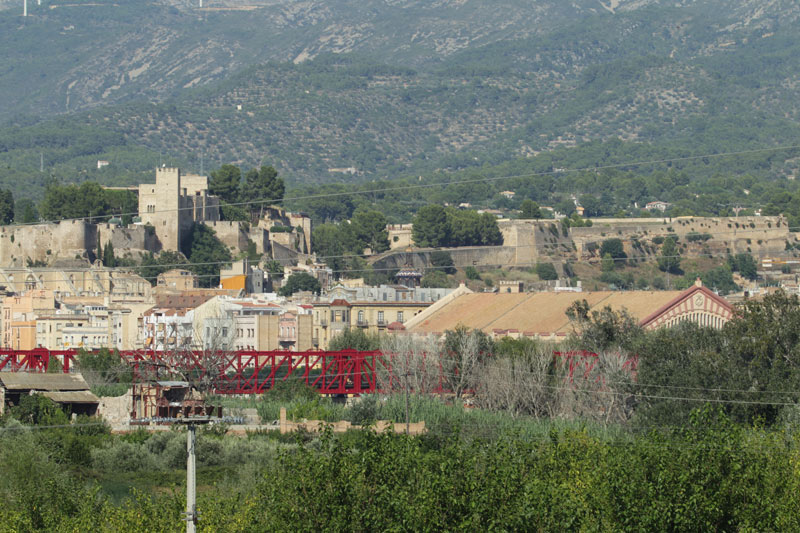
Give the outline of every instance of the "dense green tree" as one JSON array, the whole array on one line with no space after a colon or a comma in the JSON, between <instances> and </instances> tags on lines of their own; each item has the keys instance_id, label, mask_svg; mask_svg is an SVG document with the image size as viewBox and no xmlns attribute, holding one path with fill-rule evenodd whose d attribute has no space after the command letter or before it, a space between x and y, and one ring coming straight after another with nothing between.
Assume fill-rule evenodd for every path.
<instances>
[{"instance_id":1,"label":"dense green tree","mask_svg":"<svg viewBox=\"0 0 800 533\"><path fill-rule=\"evenodd\" d=\"M603 210L602 208L602 204L599 199L595 196L590 194L586 194L581 196L579 200L580 204L584 209L583 216L588 217L596 217L602 215Z\"/></svg>"},{"instance_id":2,"label":"dense green tree","mask_svg":"<svg viewBox=\"0 0 800 533\"><path fill-rule=\"evenodd\" d=\"M521 212L520 217L522 219L539 219L542 217L541 212L539 205L535 202L529 199L526 199L521 203L520 208Z\"/></svg>"},{"instance_id":3,"label":"dense green tree","mask_svg":"<svg viewBox=\"0 0 800 533\"><path fill-rule=\"evenodd\" d=\"M354 328L356 329L347 328L330 340L328 345L328 349L333 351L346 350L351 350L368 351L379 350L381 346L380 336L378 334L366 333L362 328Z\"/></svg>"},{"instance_id":4,"label":"dense green tree","mask_svg":"<svg viewBox=\"0 0 800 533\"><path fill-rule=\"evenodd\" d=\"M287 297L299 291L308 291L318 295L321 291L321 286L318 280L313 276L305 272L301 272L290 275L283 287L280 288L278 292L281 296Z\"/></svg>"},{"instance_id":5,"label":"dense green tree","mask_svg":"<svg viewBox=\"0 0 800 533\"><path fill-rule=\"evenodd\" d=\"M740 253L735 255L729 255L727 259L727 263L731 270L735 272L739 272L743 277L749 280L754 280L758 278L757 268L758 268L756 260L748 253Z\"/></svg>"},{"instance_id":6,"label":"dense green tree","mask_svg":"<svg viewBox=\"0 0 800 533\"><path fill-rule=\"evenodd\" d=\"M553 264L548 262L543 263L536 263L535 271L541 280L545 281L549 281L558 279L558 275L555 268Z\"/></svg>"},{"instance_id":7,"label":"dense green tree","mask_svg":"<svg viewBox=\"0 0 800 533\"><path fill-rule=\"evenodd\" d=\"M430 253L430 260L431 264L435 269L447 274L455 274L456 270L452 256L447 251L437 251Z\"/></svg>"},{"instance_id":8,"label":"dense green tree","mask_svg":"<svg viewBox=\"0 0 800 533\"><path fill-rule=\"evenodd\" d=\"M346 223L340 224L324 223L314 227L312 234L312 241L314 249L320 259L325 261L332 269L336 277L340 277L343 272L354 267L353 262L363 251L363 245L353 235L351 225Z\"/></svg>"},{"instance_id":9,"label":"dense green tree","mask_svg":"<svg viewBox=\"0 0 800 533\"><path fill-rule=\"evenodd\" d=\"M631 349L635 347L645 332L638 326L638 321L625 310L617 311L607 306L599 310L591 310L585 299L573 303L567 310L566 315L573 323L575 334L582 348L597 352L609 349Z\"/></svg>"},{"instance_id":10,"label":"dense green tree","mask_svg":"<svg viewBox=\"0 0 800 533\"><path fill-rule=\"evenodd\" d=\"M246 222L250 220L250 213L244 208L238 205L232 205L225 202L220 202L220 209L221 219L227 221L235 221Z\"/></svg>"},{"instance_id":11,"label":"dense green tree","mask_svg":"<svg viewBox=\"0 0 800 533\"><path fill-rule=\"evenodd\" d=\"M86 181L79 186L74 184L62 185L52 182L46 188L44 197L39 207L39 212L42 218L53 221L64 219L104 217L110 213L106 192L98 183Z\"/></svg>"},{"instance_id":12,"label":"dense green tree","mask_svg":"<svg viewBox=\"0 0 800 533\"><path fill-rule=\"evenodd\" d=\"M437 270L431 270L424 275L421 280L421 286L425 288L448 288L452 286L450 279L444 272Z\"/></svg>"},{"instance_id":13,"label":"dense green tree","mask_svg":"<svg viewBox=\"0 0 800 533\"><path fill-rule=\"evenodd\" d=\"M15 204L14 222L18 224L29 224L37 222L39 219L38 211L34 202L28 198L20 198Z\"/></svg>"},{"instance_id":14,"label":"dense green tree","mask_svg":"<svg viewBox=\"0 0 800 533\"><path fill-rule=\"evenodd\" d=\"M570 216L576 211L576 207L574 201L568 198L565 198L556 203L554 207L556 211L566 216Z\"/></svg>"},{"instance_id":15,"label":"dense green tree","mask_svg":"<svg viewBox=\"0 0 800 533\"><path fill-rule=\"evenodd\" d=\"M465 269L465 275L467 279L474 280L480 280L481 278L480 274L476 268L472 266L467 266Z\"/></svg>"},{"instance_id":16,"label":"dense green tree","mask_svg":"<svg viewBox=\"0 0 800 533\"><path fill-rule=\"evenodd\" d=\"M353 214L350 224L350 230L354 239L357 241L359 250L352 250L361 253L365 247L369 247L373 253L380 253L389 249L390 245L388 238L387 223L386 217L378 211L369 209L359 208Z\"/></svg>"},{"instance_id":17,"label":"dense green tree","mask_svg":"<svg viewBox=\"0 0 800 533\"><path fill-rule=\"evenodd\" d=\"M264 265L264 270L269 273L276 274L282 274L284 271L284 267L279 261L275 260L268 260Z\"/></svg>"},{"instance_id":18,"label":"dense green tree","mask_svg":"<svg viewBox=\"0 0 800 533\"><path fill-rule=\"evenodd\" d=\"M242 179L240 167L230 164L225 164L218 169L210 173L209 188L209 193L218 196L227 203L234 203L239 201L240 197L241 177Z\"/></svg>"},{"instance_id":19,"label":"dense green tree","mask_svg":"<svg viewBox=\"0 0 800 533\"><path fill-rule=\"evenodd\" d=\"M11 223L14 219L15 210L13 194L10 190L4 189L0 189L0 225L6 225Z\"/></svg>"},{"instance_id":20,"label":"dense green tree","mask_svg":"<svg viewBox=\"0 0 800 533\"><path fill-rule=\"evenodd\" d=\"M135 192L128 190L114 190L104 189L103 191L108 207L108 214L117 215L121 217L123 224L130 224L133 218L138 212L138 196Z\"/></svg>"},{"instance_id":21,"label":"dense green tree","mask_svg":"<svg viewBox=\"0 0 800 533\"><path fill-rule=\"evenodd\" d=\"M194 224L184 244L184 254L188 256L189 262L187 268L199 276L198 284L203 287L215 287L219 285L219 271L232 259L230 251L217 237L213 229L203 224Z\"/></svg>"},{"instance_id":22,"label":"dense green tree","mask_svg":"<svg viewBox=\"0 0 800 533\"><path fill-rule=\"evenodd\" d=\"M605 239L601 244L599 252L600 256L603 257L607 255L610 255L612 259L623 259L627 257L622 240L618 238Z\"/></svg>"},{"instance_id":23,"label":"dense green tree","mask_svg":"<svg viewBox=\"0 0 800 533\"><path fill-rule=\"evenodd\" d=\"M440 247L448 245L449 227L447 213L442 206L434 204L430 204L419 209L413 220L413 225L412 236L417 246L424 247Z\"/></svg>"},{"instance_id":24,"label":"dense green tree","mask_svg":"<svg viewBox=\"0 0 800 533\"><path fill-rule=\"evenodd\" d=\"M285 192L285 187L284 180L278 176L278 173L274 167L262 165L259 169L252 169L245 174L245 183L241 197L244 202L252 202L246 207L254 218L261 218L265 207L272 204L280 203L283 199Z\"/></svg>"},{"instance_id":25,"label":"dense green tree","mask_svg":"<svg viewBox=\"0 0 800 533\"><path fill-rule=\"evenodd\" d=\"M41 394L25 395L20 396L19 404L11 408L11 415L16 419L26 424L37 425L65 425L68 421L68 417L58 404Z\"/></svg>"},{"instance_id":26,"label":"dense green tree","mask_svg":"<svg viewBox=\"0 0 800 533\"><path fill-rule=\"evenodd\" d=\"M657 259L658 265L660 270L668 273L679 274L682 272L680 266L681 260L676 242L673 237L667 237L664 242L659 256Z\"/></svg>"},{"instance_id":27,"label":"dense green tree","mask_svg":"<svg viewBox=\"0 0 800 533\"><path fill-rule=\"evenodd\" d=\"M107 267L116 267L117 264L114 252L113 244L109 240L103 249L102 258L103 265Z\"/></svg>"},{"instance_id":28,"label":"dense green tree","mask_svg":"<svg viewBox=\"0 0 800 533\"><path fill-rule=\"evenodd\" d=\"M350 218L356 208L354 201L358 199L352 195L353 187L336 184L330 184L312 188L308 193L311 197L305 200L300 204L303 210L308 211L313 220L317 223L333 222L342 221Z\"/></svg>"},{"instance_id":29,"label":"dense green tree","mask_svg":"<svg viewBox=\"0 0 800 533\"><path fill-rule=\"evenodd\" d=\"M479 228L480 240L480 245L502 245L504 241L497 223L497 219L494 215L487 213L480 214Z\"/></svg>"},{"instance_id":30,"label":"dense green tree","mask_svg":"<svg viewBox=\"0 0 800 533\"><path fill-rule=\"evenodd\" d=\"M139 275L149 281L152 285L156 284L158 275L169 270L177 268L187 264L187 260L182 253L173 251L162 251L157 257L153 254L149 252L142 257L138 271Z\"/></svg>"},{"instance_id":31,"label":"dense green tree","mask_svg":"<svg viewBox=\"0 0 800 533\"><path fill-rule=\"evenodd\" d=\"M609 252L602 256L601 265L601 269L603 273L613 272L615 269L615 263L614 259Z\"/></svg>"}]
</instances>

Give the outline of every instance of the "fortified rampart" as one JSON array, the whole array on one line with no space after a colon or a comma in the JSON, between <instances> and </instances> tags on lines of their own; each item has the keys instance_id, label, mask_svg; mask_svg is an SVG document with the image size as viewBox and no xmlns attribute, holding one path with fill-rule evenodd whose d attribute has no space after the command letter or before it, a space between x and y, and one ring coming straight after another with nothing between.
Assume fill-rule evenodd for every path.
<instances>
[{"instance_id":1,"label":"fortified rampart","mask_svg":"<svg viewBox=\"0 0 800 533\"><path fill-rule=\"evenodd\" d=\"M29 262L39 262L48 263L56 259L65 259L84 258L88 257L87 251L96 249L96 225L79 220L43 224L0 227L0 266L23 266Z\"/></svg>"},{"instance_id":2,"label":"fortified rampart","mask_svg":"<svg viewBox=\"0 0 800 533\"><path fill-rule=\"evenodd\" d=\"M450 254L455 266L463 268L467 266L490 267L516 266L515 249L507 246L498 246L494 247L470 247L448 248L442 250ZM431 253L436 249L418 249L411 252L390 251L373 258L369 261L375 269L399 270L407 264L419 269L432 268Z\"/></svg>"},{"instance_id":3,"label":"fortified rampart","mask_svg":"<svg viewBox=\"0 0 800 533\"><path fill-rule=\"evenodd\" d=\"M593 226L568 228L560 221L550 219L532 220L498 220L498 226L505 242L502 247L469 247L446 249L457 266L502 266L528 268L543 260L563 261L596 257L596 251L605 239L618 238L622 240L630 256L656 254L664 238L674 235L689 252L702 250L706 253L721 254L747 252L759 256L775 254L785 250L787 244L796 242L795 234L790 232L787 220L781 216L767 217L707 217L592 219ZM410 261L417 269L430 267L430 250L417 249L412 252L393 250L370 260L375 267L399 268ZM410 233L411 229L409 224L401 229Z\"/></svg>"},{"instance_id":4,"label":"fortified rampart","mask_svg":"<svg viewBox=\"0 0 800 533\"><path fill-rule=\"evenodd\" d=\"M713 252L727 253L750 252L757 255L778 253L786 249L786 241L794 241L794 235L790 232L787 220L782 217L757 217L681 217L669 219L595 219L591 227L570 228L569 233L579 255L583 254L591 243L598 245L605 239L620 238L630 246L634 241L651 241L655 237L677 236L680 242L685 243L693 238Z\"/></svg>"},{"instance_id":5,"label":"fortified rampart","mask_svg":"<svg viewBox=\"0 0 800 533\"><path fill-rule=\"evenodd\" d=\"M214 230L218 239L229 248L231 249L234 255L240 250L246 250L248 245L248 233L245 232L243 223L236 221L213 221L211 222L204 222L206 226Z\"/></svg>"},{"instance_id":6,"label":"fortified rampart","mask_svg":"<svg viewBox=\"0 0 800 533\"><path fill-rule=\"evenodd\" d=\"M97 236L96 241L98 245L105 246L110 242L117 257L131 256L138 257L150 251L157 252L160 244L154 233L148 231L146 227L140 225L125 227L112 224L97 224L96 231Z\"/></svg>"}]
</instances>

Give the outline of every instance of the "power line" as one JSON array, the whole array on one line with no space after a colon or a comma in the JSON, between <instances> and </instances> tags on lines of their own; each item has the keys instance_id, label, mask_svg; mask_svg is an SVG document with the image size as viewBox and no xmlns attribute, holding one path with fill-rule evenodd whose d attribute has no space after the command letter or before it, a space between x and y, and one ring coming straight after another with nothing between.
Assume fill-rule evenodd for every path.
<instances>
[{"instance_id":1,"label":"power line","mask_svg":"<svg viewBox=\"0 0 800 533\"><path fill-rule=\"evenodd\" d=\"M505 180L530 178L543 176L616 169L622 168L673 163L702 159L728 157L786 150L799 149L800 145L787 145L775 147L755 149L655 160L630 162L572 169L563 169L549 171L494 177L466 179L432 183L413 184L356 191L345 191L269 199L247 201L226 204L232 206L242 206L285 203L291 201L373 194L458 185L501 181ZM141 213L137 212L123 213L90 217L66 218L62 221L90 221L100 219L127 216L137 216ZM177 212L184 210L195 210L193 206L154 211L147 214ZM31 225L36 223L20 224L21 225Z\"/></svg>"},{"instance_id":2,"label":"power line","mask_svg":"<svg viewBox=\"0 0 800 533\"><path fill-rule=\"evenodd\" d=\"M646 264L655 262L659 259L686 259L710 257L720 257L719 253L689 253L689 254L638 256L610 258L615 263L633 262ZM230 261L196 262L177 263L172 265L143 265L127 267L114 267L97 273L112 272L130 273L133 269L164 268L169 266L180 267L227 265L234 261ZM529 261L516 263L512 268L530 267L540 264L598 264L603 260L598 258L590 259L556 259L549 257L541 257ZM509 267L507 263L497 263L478 265L470 263L441 266L425 266L425 270L440 270L454 268L465 268L470 266L483 269L497 267ZM369 272L392 272L400 267L389 267L379 268L369 267L360 269L350 268L331 270L334 274ZM156 280L158 276L142 276L137 274L129 276L111 276L98 282L102 284L105 281L120 281ZM526 248L532 245L519 245L506 247L501 245L469 247L471 249L481 249ZM354 254L339 256L324 256L320 258L337 258L346 259L375 257L369 254ZM777 257L798 258L792 251L770 253L770 257ZM0 267L0 271L6 270L37 271L32 267L20 268ZM452 251L457 250L452 248L424 249L422 252L437 251ZM195 274L199 279L219 277L215 274ZM58 284L64 282L57 280L37 280L37 283L53 283ZM48 271L71 270L52 267ZM97 283L96 279L91 282Z\"/></svg>"},{"instance_id":3,"label":"power line","mask_svg":"<svg viewBox=\"0 0 800 533\"><path fill-rule=\"evenodd\" d=\"M505 245L479 245L464 247L448 247L442 246L417 249L411 252L399 250L377 253L355 253L336 255L315 255L316 259L336 259L359 258L368 259L388 254L399 255L409 253L428 253L436 251L453 251L460 248L479 249L512 249L545 248L557 248L567 243L533 243L531 244ZM189 262L164 264L142 265L130 267L107 267L105 271L125 271L134 268L157 268L191 266L202 266L231 264L233 260L228 261L196 262ZM771 254L771 256L777 256L796 257L785 250ZM722 235L738 234L736 230L728 231L714 232L713 236ZM634 256L629 258L611 258L615 261L631 260L647 256ZM789 226L787 232L800 231L800 226ZM629 241L633 238L620 238L624 241ZM601 223L604 219L594 219ZM717 256L720 254L706 254ZM553 225L559 222L554 220ZM25 270L21 266L19 270ZM54 267L47 267L54 270ZM670 237L666 235L665 239ZM607 237L611 239L616 237Z\"/></svg>"}]
</instances>

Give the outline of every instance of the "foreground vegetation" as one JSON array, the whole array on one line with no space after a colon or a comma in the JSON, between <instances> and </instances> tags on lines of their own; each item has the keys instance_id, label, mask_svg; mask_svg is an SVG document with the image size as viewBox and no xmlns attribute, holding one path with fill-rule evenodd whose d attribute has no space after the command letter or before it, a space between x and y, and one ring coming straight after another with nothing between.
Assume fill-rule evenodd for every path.
<instances>
[{"instance_id":1,"label":"foreground vegetation","mask_svg":"<svg viewBox=\"0 0 800 533\"><path fill-rule=\"evenodd\" d=\"M740 306L737 317L720 331L688 325L651 332L642 331L627 315L606 310L591 313L579 302L567 313L576 331L555 358L551 346L508 339L497 343L476 331L449 331L442 341L398 336L389 339L348 332L341 347L380 348L393 354L397 381L384 393L345 406L319 396L295 382L286 382L259 399L227 400L227 407L255 407L265 423L273 421L282 405L293 419L347 420L368 427L377 418L405 422L407 390L410 421L424 420L428 431L419 437L364 431L283 434L261 430L238 436L227 433L225 426L204 427L198 438L200 531L465 531L488 530L676 531L697 530L782 531L800 529L800 444L797 439L800 326L800 300L780 293ZM184 497L185 432L180 429L112 435L103 422L82 416L72 421L49 400L33 394L0 418L0 495L7 504L0 508L0 531L180 531ZM442 372L434 381L416 364L419 353L437 359ZM443 395L432 390L439 378L451 393Z\"/></svg>"},{"instance_id":2,"label":"foreground vegetation","mask_svg":"<svg viewBox=\"0 0 800 533\"><path fill-rule=\"evenodd\" d=\"M553 430L541 436L524 438L488 425L475 424L486 436L462 439L466 426L448 435L436 432L417 438L364 431L310 439L300 435L294 443L286 443L274 436L222 437L207 432L199 438L201 531L534 530L557 531L572 529L591 531L649 530L794 530L798 529L800 447L786 431L736 426L711 407L693 412L689 424L684 429L653 431L634 437L608 438L586 430ZM7 504L0 509L0 531L180 531L184 501L180 467L185 437L178 431L112 437L103 431L82 435L81 440L95 439L88 464L56 453L64 430L0 432L0 464L3 474L0 490ZM110 480L138 479L139 488L121 498L109 493Z\"/></svg>"}]
</instances>

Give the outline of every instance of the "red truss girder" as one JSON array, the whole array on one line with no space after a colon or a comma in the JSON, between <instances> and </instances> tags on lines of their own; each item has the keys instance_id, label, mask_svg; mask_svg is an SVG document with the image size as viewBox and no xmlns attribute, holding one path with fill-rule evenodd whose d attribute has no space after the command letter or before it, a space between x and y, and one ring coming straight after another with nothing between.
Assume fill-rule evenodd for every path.
<instances>
[{"instance_id":1,"label":"red truss girder","mask_svg":"<svg viewBox=\"0 0 800 533\"><path fill-rule=\"evenodd\" d=\"M178 368L182 372L196 372L199 377L205 376L209 370L203 362L213 358L215 391L221 394L260 394L273 387L277 380L299 379L322 394L356 394L376 392L384 389L378 374L383 367L390 376L390 367L384 363L381 353L377 351L358 351L354 350L290 352L284 351L244 351L216 354L211 358L201 351L165 352L139 350L119 352L120 357L133 368L134 382L138 383L174 377L173 369ZM74 366L78 350L56 350L38 349L26 351L0 349L0 371L25 372L47 372L52 358L63 361L63 372L69 372Z\"/></svg>"},{"instance_id":2,"label":"red truss girder","mask_svg":"<svg viewBox=\"0 0 800 533\"><path fill-rule=\"evenodd\" d=\"M55 358L61 362L62 366L62 371L66 373L70 371L75 362L75 356L78 352L74 350L50 350L42 348L23 351L6 349L0 348L0 371L23 372L46 372L49 367L51 357Z\"/></svg>"},{"instance_id":3,"label":"red truss girder","mask_svg":"<svg viewBox=\"0 0 800 533\"><path fill-rule=\"evenodd\" d=\"M222 394L261 394L274 386L277 380L299 379L322 394L360 394L392 390L399 382L392 369L392 354L387 357L377 351L358 351L354 350L289 352L285 351L244 351L215 354L213 358L200 351L166 352L140 350L119 352L120 357L132 367L134 383L147 383L159 379L175 379L175 369L185 372L195 372L199 378L209 373L206 362L212 360L216 393ZM47 372L52 357L60 361L65 374L74 367L78 350L49 350L41 348L27 351L0 349L0 371L25 372ZM597 361L597 354L586 351L553 352L556 360L568 365L568 380L571 384L575 378L588 380ZM635 376L638 358L634 356L622 365ZM439 376L436 390L427 392L442 392L444 388L441 366L437 364Z\"/></svg>"}]
</instances>

